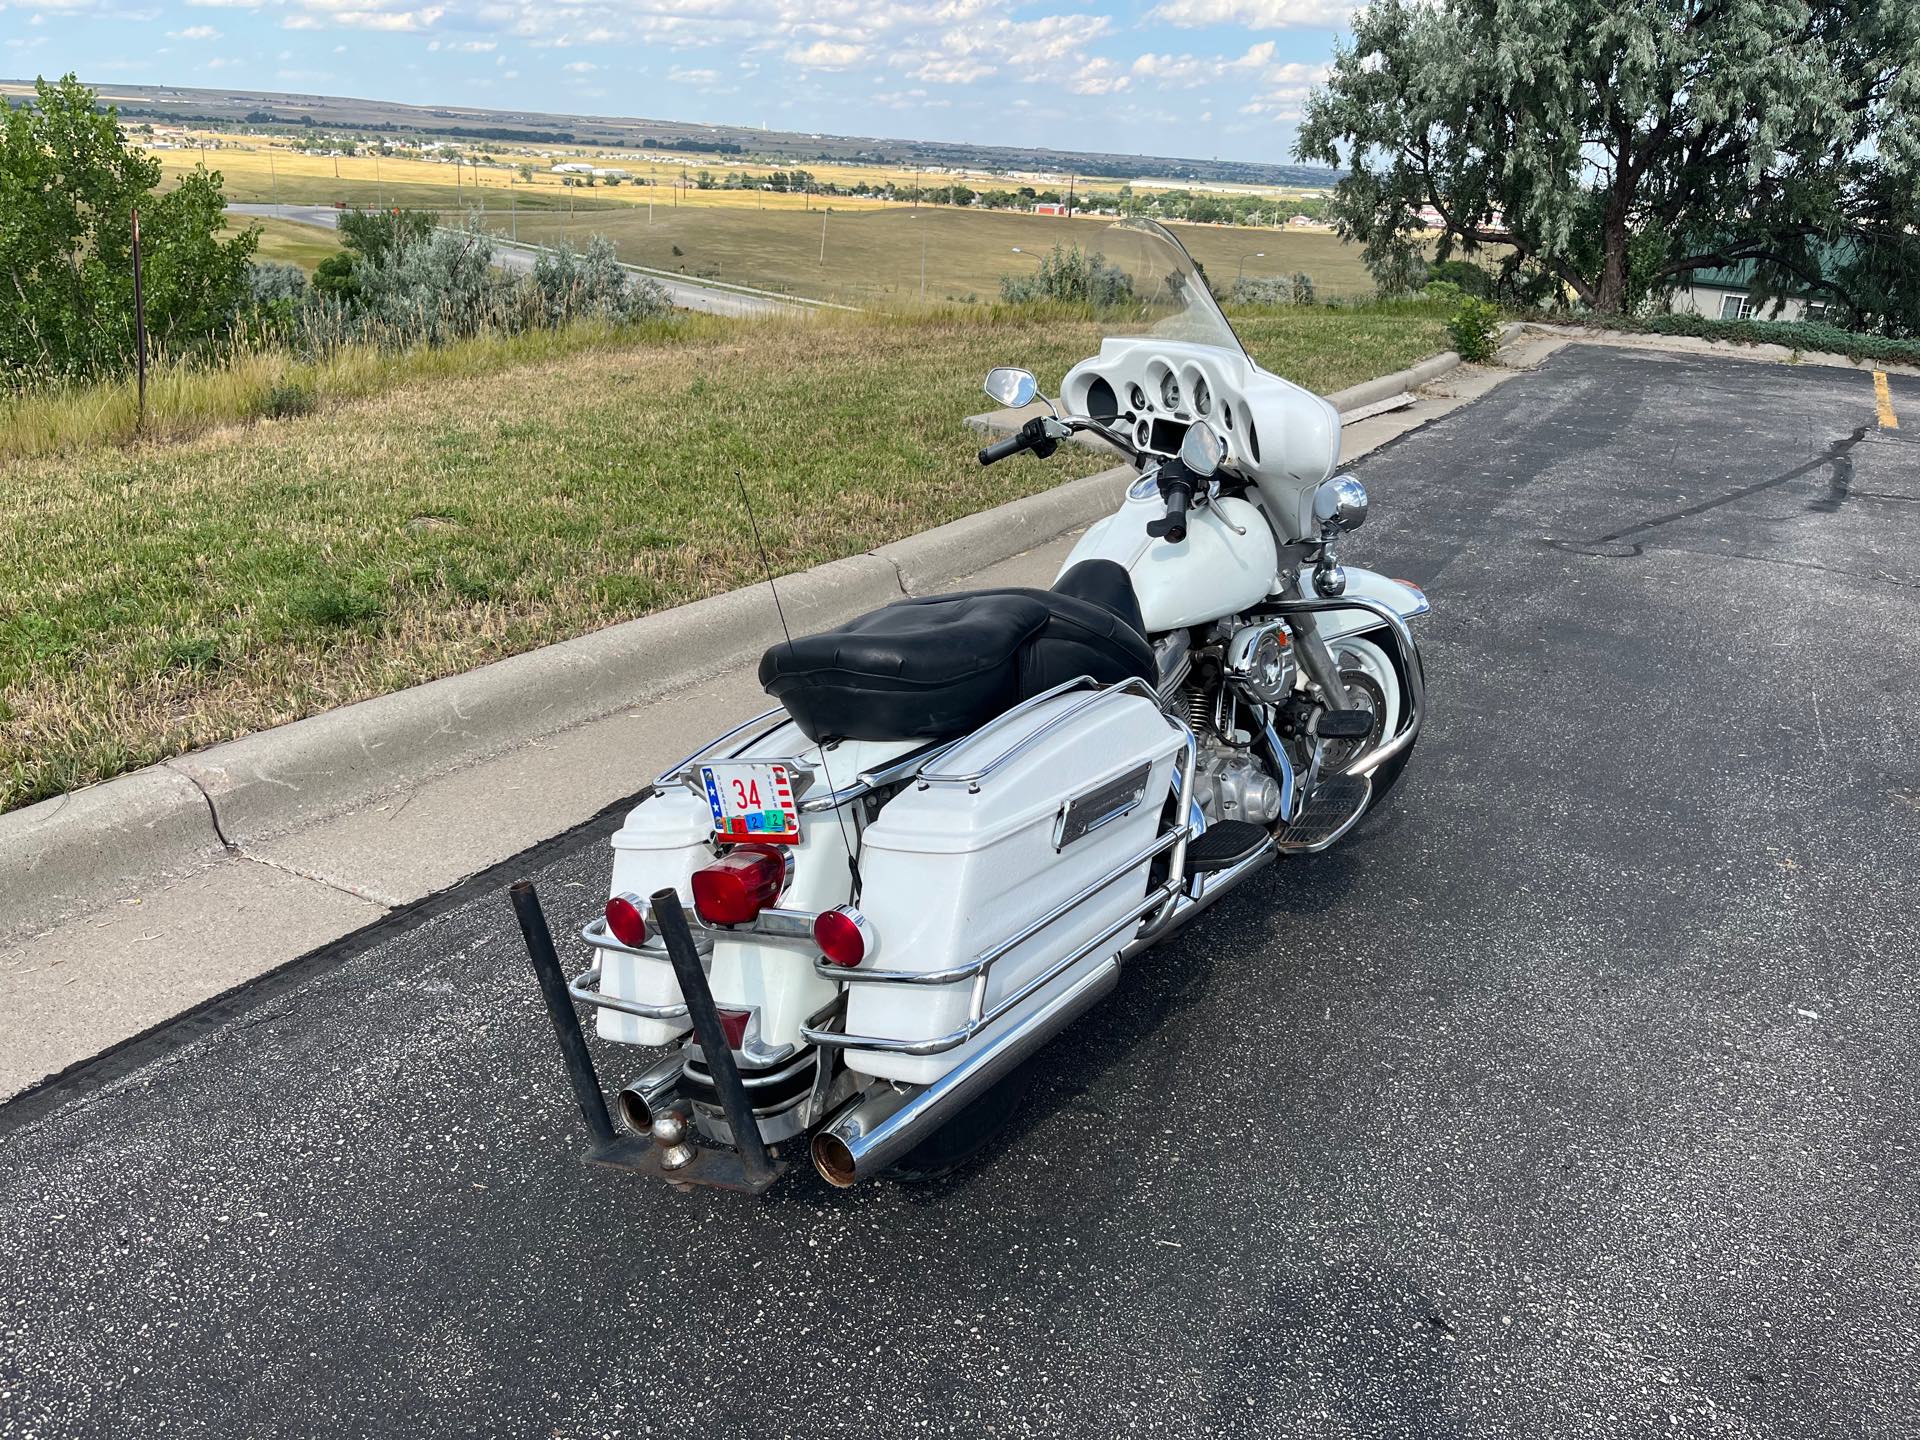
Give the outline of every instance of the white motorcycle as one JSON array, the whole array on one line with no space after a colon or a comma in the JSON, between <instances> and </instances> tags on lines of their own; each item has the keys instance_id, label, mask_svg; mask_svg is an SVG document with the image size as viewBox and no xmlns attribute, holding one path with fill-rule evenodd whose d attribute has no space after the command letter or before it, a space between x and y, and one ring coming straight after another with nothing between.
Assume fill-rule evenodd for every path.
<instances>
[{"instance_id":1,"label":"white motorcycle","mask_svg":"<svg viewBox=\"0 0 1920 1440\"><path fill-rule=\"evenodd\" d=\"M581 936L598 959L571 980L559 971L529 886L514 894L599 1161L685 1183L763 1190L783 1167L767 1147L809 1135L814 1166L830 1184L941 1173L980 1147L1007 1113L1023 1061L1114 987L1123 968L1276 857L1320 852L1344 837L1402 773L1424 719L1422 665L1407 622L1429 609L1419 588L1340 563L1336 547L1368 512L1362 485L1335 473L1341 420L1329 403L1261 369L1246 353L1184 248L1158 224L1125 221L1106 232L1101 252L1125 276L1127 330L1067 372L1058 404L979 454L983 465L1087 435L1129 457L1139 473L1122 506L1079 539L1050 590L1000 589L909 600L768 651L758 673L778 707L710 742L656 780L614 836L611 899ZM595 1006L602 1040L668 1051L616 1094L617 1134L579 1031L574 1002ZM1003 406L1031 405L1038 387L1026 370L994 369L985 388Z\"/></svg>"}]
</instances>

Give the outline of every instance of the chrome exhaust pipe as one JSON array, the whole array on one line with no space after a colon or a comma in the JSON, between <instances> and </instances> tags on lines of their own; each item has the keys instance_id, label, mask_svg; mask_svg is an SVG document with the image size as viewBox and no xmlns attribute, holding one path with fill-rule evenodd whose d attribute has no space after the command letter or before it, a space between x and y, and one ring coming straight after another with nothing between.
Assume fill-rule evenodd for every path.
<instances>
[{"instance_id":1,"label":"chrome exhaust pipe","mask_svg":"<svg viewBox=\"0 0 1920 1440\"><path fill-rule=\"evenodd\" d=\"M1025 1018L936 1081L924 1087L901 1089L884 1080L849 1102L814 1135L810 1151L818 1173L831 1185L843 1189L892 1165L1031 1056L1111 990L1118 981L1119 962L1112 957L1077 981L1051 1004Z\"/></svg>"},{"instance_id":2,"label":"chrome exhaust pipe","mask_svg":"<svg viewBox=\"0 0 1920 1440\"><path fill-rule=\"evenodd\" d=\"M624 1085L615 1095L615 1111L622 1125L636 1135L649 1136L654 1119L660 1115L676 1092L685 1062L682 1054L676 1050Z\"/></svg>"},{"instance_id":3,"label":"chrome exhaust pipe","mask_svg":"<svg viewBox=\"0 0 1920 1440\"><path fill-rule=\"evenodd\" d=\"M1124 965L1176 932L1214 902L1223 898L1245 880L1277 858L1278 850L1270 840L1264 847L1236 865L1206 877L1205 887L1197 900L1181 896L1163 923L1132 940L1120 953L1120 962Z\"/></svg>"}]
</instances>

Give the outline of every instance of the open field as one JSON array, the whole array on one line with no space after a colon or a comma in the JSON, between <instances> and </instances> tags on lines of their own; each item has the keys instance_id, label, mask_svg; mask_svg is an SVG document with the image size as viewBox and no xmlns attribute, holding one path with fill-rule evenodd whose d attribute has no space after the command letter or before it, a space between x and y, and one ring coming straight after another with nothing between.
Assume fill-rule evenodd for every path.
<instances>
[{"instance_id":1,"label":"open field","mask_svg":"<svg viewBox=\"0 0 1920 1440\"><path fill-rule=\"evenodd\" d=\"M719 179L730 168L766 173L772 168L713 160L672 161L609 159L593 162L627 170L654 183L568 187L549 168L556 159L586 158L569 152L550 157L500 152L509 164L476 166L397 156L332 156L296 150L254 136L203 152L196 148L155 151L166 178L176 178L202 164L222 174L228 200L256 202L345 202L367 206L398 204L424 208L478 205L488 209L618 209L635 206L707 206L727 209L817 211L822 200L802 193L696 188L696 177L703 168ZM833 196L836 208L879 208L888 202ZM875 167L833 167L831 178L845 185L855 180L839 171L860 169L864 179ZM518 165L531 164L532 180L519 178ZM910 184L912 172L892 177Z\"/></svg>"},{"instance_id":2,"label":"open field","mask_svg":"<svg viewBox=\"0 0 1920 1440\"><path fill-rule=\"evenodd\" d=\"M229 219L235 229L257 226L262 232L256 259L293 264L310 273L320 261L341 248L338 238L330 231L292 221L271 218Z\"/></svg>"},{"instance_id":3,"label":"open field","mask_svg":"<svg viewBox=\"0 0 1920 1440\"><path fill-rule=\"evenodd\" d=\"M1055 243L1097 248L1110 221L936 207L889 206L885 210L843 214L836 203L831 213L722 212L706 208L656 209L650 223L644 212L522 216L514 227L519 239L545 243L607 235L624 261L858 306L900 302L998 298L1000 276L1029 272ZM1356 249L1329 233L1178 224L1170 227L1217 282L1229 283L1242 268L1248 276L1309 274L1323 298L1370 296L1374 287Z\"/></svg>"},{"instance_id":4,"label":"open field","mask_svg":"<svg viewBox=\"0 0 1920 1440\"><path fill-rule=\"evenodd\" d=\"M1325 193L1313 187L1143 177L1137 181L1074 174L1069 168L1022 170L1019 175L976 166L895 164L852 160L756 160L738 154L648 151L618 146L481 140L460 140L463 151L483 154L499 164L465 169L464 179L484 186L525 185L560 188L561 178L548 172L553 163L574 160L623 169L650 187L693 187L703 169L717 181L732 171L763 179L780 170L803 169L821 182L846 187L891 185L938 187L960 182L980 190L1016 190L1025 185L1064 192L1071 183L1077 195L1112 197L1130 183L1152 190L1185 189L1208 193L1270 196L1278 202ZM241 180L255 179L255 172L290 179L321 177L353 182L441 184L449 164L397 155L326 156L295 149L280 133L238 134L191 128L183 135L172 131L162 143L179 147L156 152L173 171L201 163L225 169L228 157L241 157L233 168ZM535 171L532 182L519 180L514 172L525 162ZM709 203L726 203L723 192L708 191Z\"/></svg>"},{"instance_id":5,"label":"open field","mask_svg":"<svg viewBox=\"0 0 1920 1440\"><path fill-rule=\"evenodd\" d=\"M683 320L576 355L552 341L546 361L488 373L481 357L419 359L462 382L422 381L299 419L223 428L186 443L92 450L0 468L0 653L0 805L6 809L198 746L435 677L755 579L735 477L748 484L773 566L782 573L857 551L1087 472L1103 462L1071 446L1049 463L1021 460L981 471L961 418L984 406L978 379L994 363L1026 363L1049 385L1099 342L1101 327L1089 318L984 309L732 324ZM1402 365L1445 344L1436 312L1298 311L1244 318L1241 332L1264 363L1323 392ZM178 407L214 424L218 407L186 395ZM404 381L407 357L382 362Z\"/></svg>"}]
</instances>

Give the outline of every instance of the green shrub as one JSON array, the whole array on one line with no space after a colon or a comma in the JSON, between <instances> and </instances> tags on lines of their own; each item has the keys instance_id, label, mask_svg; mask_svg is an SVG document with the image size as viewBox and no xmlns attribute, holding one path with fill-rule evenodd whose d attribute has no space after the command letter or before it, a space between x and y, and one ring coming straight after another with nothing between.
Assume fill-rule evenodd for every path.
<instances>
[{"instance_id":1,"label":"green shrub","mask_svg":"<svg viewBox=\"0 0 1920 1440\"><path fill-rule=\"evenodd\" d=\"M1313 281L1303 272L1287 277L1239 277L1226 296L1229 303L1258 306L1292 305L1312 305L1316 303Z\"/></svg>"},{"instance_id":2,"label":"green shrub","mask_svg":"<svg viewBox=\"0 0 1920 1440\"><path fill-rule=\"evenodd\" d=\"M317 399L312 389L299 381L284 379L271 386L262 402L260 412L264 417L280 419L297 417L311 413L316 407Z\"/></svg>"},{"instance_id":3,"label":"green shrub","mask_svg":"<svg viewBox=\"0 0 1920 1440\"><path fill-rule=\"evenodd\" d=\"M1799 352L1823 352L1841 354L1855 360L1920 365L1920 340L1902 339L1842 329L1825 323L1804 321L1722 320L1689 313L1643 317L1582 315L1579 323L1603 329L1683 336L1748 344L1777 344Z\"/></svg>"},{"instance_id":4,"label":"green shrub","mask_svg":"<svg viewBox=\"0 0 1920 1440\"><path fill-rule=\"evenodd\" d=\"M1032 275L1003 275L1000 282L1002 300L1016 305L1052 300L1103 307L1126 304L1133 298L1131 278L1123 269L1107 262L1103 253L1083 251L1079 246L1055 245Z\"/></svg>"},{"instance_id":5,"label":"green shrub","mask_svg":"<svg viewBox=\"0 0 1920 1440\"><path fill-rule=\"evenodd\" d=\"M1497 349L1497 333L1500 313L1497 307L1487 300L1469 296L1461 299L1448 321L1448 330L1455 350L1467 362L1483 362L1493 359Z\"/></svg>"}]
</instances>

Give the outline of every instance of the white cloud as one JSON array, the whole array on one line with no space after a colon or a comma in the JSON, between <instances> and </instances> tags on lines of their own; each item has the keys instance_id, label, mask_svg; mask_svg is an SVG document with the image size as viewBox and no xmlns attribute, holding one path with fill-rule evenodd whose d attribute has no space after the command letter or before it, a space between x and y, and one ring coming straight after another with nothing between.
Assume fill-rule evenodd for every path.
<instances>
[{"instance_id":1,"label":"white cloud","mask_svg":"<svg viewBox=\"0 0 1920 1440\"><path fill-rule=\"evenodd\" d=\"M1091 96L1114 94L1129 88L1132 82L1132 76L1120 72L1115 62L1104 58L1096 58L1085 62L1076 68L1068 82L1068 89L1075 94Z\"/></svg>"},{"instance_id":2,"label":"white cloud","mask_svg":"<svg viewBox=\"0 0 1920 1440\"><path fill-rule=\"evenodd\" d=\"M1343 25L1358 6L1354 0L1163 0L1146 18L1188 28L1231 24L1253 29L1272 29L1302 27L1334 27Z\"/></svg>"},{"instance_id":3,"label":"white cloud","mask_svg":"<svg viewBox=\"0 0 1920 1440\"><path fill-rule=\"evenodd\" d=\"M701 86L713 85L719 79L718 72L707 68L696 68L690 69L675 67L670 69L668 77L671 82Z\"/></svg>"},{"instance_id":4,"label":"white cloud","mask_svg":"<svg viewBox=\"0 0 1920 1440\"><path fill-rule=\"evenodd\" d=\"M816 40L812 44L790 48L786 53L787 60L804 68L815 69L842 70L854 65L864 58L866 52L863 47L857 44L820 40Z\"/></svg>"},{"instance_id":5,"label":"white cloud","mask_svg":"<svg viewBox=\"0 0 1920 1440\"><path fill-rule=\"evenodd\" d=\"M601 68L597 63L586 61L576 61L565 64L562 68L565 72L584 75L595 71Z\"/></svg>"},{"instance_id":6,"label":"white cloud","mask_svg":"<svg viewBox=\"0 0 1920 1440\"><path fill-rule=\"evenodd\" d=\"M1165 86L1195 87L1217 82L1239 72L1257 71L1268 65L1276 48L1273 41L1263 41L1254 45L1238 58L1147 53L1137 57L1130 68L1134 76Z\"/></svg>"},{"instance_id":7,"label":"white cloud","mask_svg":"<svg viewBox=\"0 0 1920 1440\"><path fill-rule=\"evenodd\" d=\"M221 37L221 32L211 25L194 25L181 30L167 32L170 38L197 41L213 40Z\"/></svg>"},{"instance_id":8,"label":"white cloud","mask_svg":"<svg viewBox=\"0 0 1920 1440\"><path fill-rule=\"evenodd\" d=\"M445 51L455 53L479 54L490 53L497 49L497 42L489 40L483 41L465 41L455 42L436 39L430 41L427 48L431 52Z\"/></svg>"},{"instance_id":9,"label":"white cloud","mask_svg":"<svg viewBox=\"0 0 1920 1440\"><path fill-rule=\"evenodd\" d=\"M1261 76L1261 94L1240 109L1240 114L1280 121L1294 121L1300 118L1307 98L1315 87L1325 83L1332 71L1328 63L1311 64L1291 62L1267 68Z\"/></svg>"}]
</instances>

